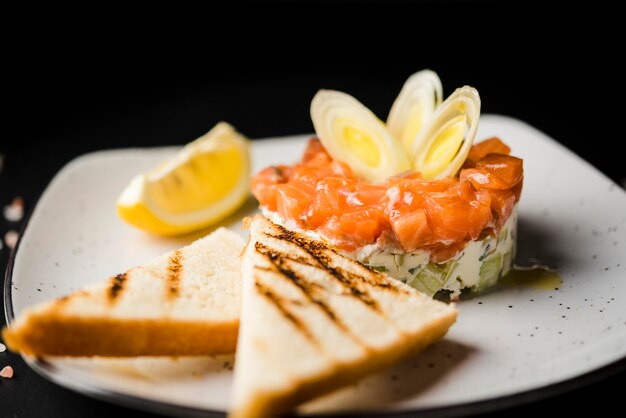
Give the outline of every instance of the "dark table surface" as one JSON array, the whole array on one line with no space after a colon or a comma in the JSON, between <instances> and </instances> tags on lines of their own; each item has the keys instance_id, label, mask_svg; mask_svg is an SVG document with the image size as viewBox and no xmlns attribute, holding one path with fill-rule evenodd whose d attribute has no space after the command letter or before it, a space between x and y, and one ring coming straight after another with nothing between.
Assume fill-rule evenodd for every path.
<instances>
[{"instance_id":1,"label":"dark table surface","mask_svg":"<svg viewBox=\"0 0 626 418\"><path fill-rule=\"evenodd\" d=\"M624 133L619 113L608 104L613 94L619 94L621 68L588 42L590 38L575 19L602 19L610 26L610 11L583 10L556 31L552 25L563 17L559 14L544 13L543 9L502 8L496 3L447 2L419 2L418 7L395 4L384 7L379 3L358 6L364 20L352 21L353 2L344 2L335 9L300 9L294 14L303 19L238 20L236 26L246 26L252 34L242 43L226 42L227 34L219 30L186 31L172 42L167 31L146 41L142 36L114 41L107 36L89 38L89 48L68 46L66 37L40 37L37 44L16 46L2 96L5 110L0 127L0 210L17 196L23 197L28 213L54 174L73 157L95 150L123 147L183 144L202 134L218 121L227 120L251 138L312 132L308 109L310 99L318 88L332 88L352 93L382 118L408 75L425 67L439 72L446 94L465 83L478 87L485 112L509 115L530 123L583 157L618 184L626 184L626 170L615 144L623 141ZM0 368L9 364L16 370L13 380L0 379L0 417L116 416L129 410L74 393L37 376L16 354L0 353ZM620 390L626 383L625 371L586 386L510 409L506 413L536 414L553 408L572 414L590 406L609 411L621 408ZM0 239L9 230L20 230L22 222L10 222L0 216ZM616 39L609 29L592 34L595 42L611 43ZM10 251L4 241L0 259L0 272L6 269ZM443 27L461 32L459 36L438 36ZM284 40L296 36L300 48L294 49ZM497 18L485 17L485 12L497 10ZM135 417L153 416L142 412L133 412ZM486 414L498 417L503 411Z\"/></svg>"}]
</instances>

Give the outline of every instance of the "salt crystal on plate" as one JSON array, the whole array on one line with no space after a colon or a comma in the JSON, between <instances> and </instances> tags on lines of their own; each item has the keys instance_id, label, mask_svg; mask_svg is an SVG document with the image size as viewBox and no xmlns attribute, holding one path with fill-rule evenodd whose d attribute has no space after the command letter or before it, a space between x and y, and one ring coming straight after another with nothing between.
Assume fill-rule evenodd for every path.
<instances>
[{"instance_id":1,"label":"salt crystal on plate","mask_svg":"<svg viewBox=\"0 0 626 418\"><path fill-rule=\"evenodd\" d=\"M5 366L0 372L0 377L6 378L10 378L9 379L13 377L13 370L11 366Z\"/></svg>"},{"instance_id":2,"label":"salt crystal on plate","mask_svg":"<svg viewBox=\"0 0 626 418\"><path fill-rule=\"evenodd\" d=\"M4 352L5 350L6 352L6 346L4 344L0 343L0 353Z\"/></svg>"},{"instance_id":3,"label":"salt crystal on plate","mask_svg":"<svg viewBox=\"0 0 626 418\"><path fill-rule=\"evenodd\" d=\"M20 221L23 217L24 209L24 202L22 198L18 196L14 198L10 205L4 206L4 216L8 221L12 222L16 222Z\"/></svg>"},{"instance_id":4,"label":"salt crystal on plate","mask_svg":"<svg viewBox=\"0 0 626 418\"><path fill-rule=\"evenodd\" d=\"M4 240L6 244L10 249L14 248L16 244L19 237L19 234L14 230L10 230L8 231L7 231L4 237Z\"/></svg>"}]
</instances>

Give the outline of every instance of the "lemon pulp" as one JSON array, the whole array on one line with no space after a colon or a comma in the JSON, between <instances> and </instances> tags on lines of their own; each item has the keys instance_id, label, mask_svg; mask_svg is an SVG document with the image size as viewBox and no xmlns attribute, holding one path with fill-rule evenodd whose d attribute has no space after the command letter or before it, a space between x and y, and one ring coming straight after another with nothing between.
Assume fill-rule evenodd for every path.
<instances>
[{"instance_id":1,"label":"lemon pulp","mask_svg":"<svg viewBox=\"0 0 626 418\"><path fill-rule=\"evenodd\" d=\"M177 235L195 231L220 221L235 211L245 200L249 193L249 164L248 141L228 124L222 122L215 126L210 132L187 145L173 157L146 173L141 173L133 179L120 196L117 202L118 215L126 222L143 230L160 235Z\"/></svg>"},{"instance_id":2,"label":"lemon pulp","mask_svg":"<svg viewBox=\"0 0 626 418\"><path fill-rule=\"evenodd\" d=\"M233 146L222 150L194 155L185 163L177 167L159 180L146 182L146 191L154 205L169 213L178 214L200 210L221 200L240 182L244 171L245 162L239 150Z\"/></svg>"}]
</instances>

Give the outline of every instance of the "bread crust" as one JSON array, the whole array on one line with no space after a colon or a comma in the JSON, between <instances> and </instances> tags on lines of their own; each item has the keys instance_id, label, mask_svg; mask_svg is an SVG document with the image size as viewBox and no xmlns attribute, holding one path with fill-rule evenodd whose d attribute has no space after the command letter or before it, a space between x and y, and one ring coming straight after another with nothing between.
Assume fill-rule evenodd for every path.
<instances>
[{"instance_id":1,"label":"bread crust","mask_svg":"<svg viewBox=\"0 0 626 418\"><path fill-rule=\"evenodd\" d=\"M409 336L383 351L376 352L350 363L337 364L333 370L302 381L294 380L292 388L282 391L260 391L256 393L252 402L241 405L234 405L228 414L228 418L259 418L273 416L280 416L292 410L297 406L303 403L347 386L366 376L390 366L402 360L417 354L434 342L444 337L450 327L456 320L457 312L455 311L434 322L420 332Z\"/></svg>"},{"instance_id":2,"label":"bread crust","mask_svg":"<svg viewBox=\"0 0 626 418\"><path fill-rule=\"evenodd\" d=\"M139 356L175 356L223 354L235 352L239 324L240 294L240 253L244 243L240 236L222 227L184 248L176 250L101 282L95 283L66 296L27 308L3 332L3 338L11 350L33 356L109 356L116 357Z\"/></svg>"},{"instance_id":3,"label":"bread crust","mask_svg":"<svg viewBox=\"0 0 626 418\"><path fill-rule=\"evenodd\" d=\"M5 329L2 334L7 347L13 351L35 356L108 356L113 357L146 356L211 355L235 352L239 320L223 322L186 321L161 319L137 319L91 318L50 314L43 312L29 316L18 329Z\"/></svg>"},{"instance_id":4,"label":"bread crust","mask_svg":"<svg viewBox=\"0 0 626 418\"><path fill-rule=\"evenodd\" d=\"M236 360L233 403L229 418L249 418L277 416L287 413L302 403L349 385L360 379L416 354L446 334L450 326L456 321L457 309L434 300L410 287L344 256L325 243L275 224L262 216L252 218L250 239L242 260L243 300L242 323Z\"/></svg>"}]
</instances>

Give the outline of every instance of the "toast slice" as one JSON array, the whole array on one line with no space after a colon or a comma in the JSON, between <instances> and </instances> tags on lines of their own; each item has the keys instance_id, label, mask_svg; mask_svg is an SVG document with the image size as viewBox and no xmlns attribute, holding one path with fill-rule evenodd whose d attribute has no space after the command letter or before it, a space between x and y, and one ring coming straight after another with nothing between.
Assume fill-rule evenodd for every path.
<instances>
[{"instance_id":1,"label":"toast slice","mask_svg":"<svg viewBox=\"0 0 626 418\"><path fill-rule=\"evenodd\" d=\"M164 255L148 263L64 297L37 305L25 311L2 334L9 349L31 355L96 356L158 356L198 355L230 353L235 351L241 303L240 256L245 243L238 234L222 228L188 246Z\"/></svg>"},{"instance_id":2,"label":"toast slice","mask_svg":"<svg viewBox=\"0 0 626 418\"><path fill-rule=\"evenodd\" d=\"M435 300L398 281L343 256L322 242L284 228L258 215L250 221L250 238L242 259L243 294L241 323L236 358L231 418L275 416L288 411L301 403L349 384L419 351L444 336L457 317L455 307Z\"/></svg>"}]
</instances>

